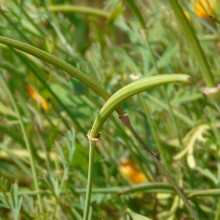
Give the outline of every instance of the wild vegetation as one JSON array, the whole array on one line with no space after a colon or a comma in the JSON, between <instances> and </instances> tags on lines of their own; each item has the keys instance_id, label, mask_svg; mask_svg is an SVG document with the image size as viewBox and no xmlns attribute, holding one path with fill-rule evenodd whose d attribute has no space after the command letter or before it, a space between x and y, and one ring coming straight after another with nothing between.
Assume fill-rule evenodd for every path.
<instances>
[{"instance_id":1,"label":"wild vegetation","mask_svg":"<svg viewBox=\"0 0 220 220\"><path fill-rule=\"evenodd\" d=\"M220 123L220 84L219 69L220 35L219 31L220 15L219 0L193 0L189 1L163 0L111 0L99 1L43 0L11 1L0 0L1 27L0 32L0 202L0 219L24 220L33 219L41 220L70 219L84 220L93 219L149 220L220 219L220 137L219 133Z\"/></svg>"}]
</instances>

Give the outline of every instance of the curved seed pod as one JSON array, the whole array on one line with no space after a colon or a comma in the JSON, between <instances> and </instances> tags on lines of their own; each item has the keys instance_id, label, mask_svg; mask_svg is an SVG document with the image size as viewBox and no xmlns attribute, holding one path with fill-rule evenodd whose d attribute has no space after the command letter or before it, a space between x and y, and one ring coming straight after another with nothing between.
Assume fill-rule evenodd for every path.
<instances>
[{"instance_id":1,"label":"curved seed pod","mask_svg":"<svg viewBox=\"0 0 220 220\"><path fill-rule=\"evenodd\" d=\"M91 132L91 136L93 137L97 137L103 125L107 119L112 113L123 101L132 96L138 93L151 88L165 84L171 83L174 82L180 82L185 83L189 82L190 78L188 75L180 74L171 74L169 75L162 75L149 77L145 77L129 84L118 91L109 98L102 108L99 114L95 120L92 127Z\"/></svg>"}]
</instances>

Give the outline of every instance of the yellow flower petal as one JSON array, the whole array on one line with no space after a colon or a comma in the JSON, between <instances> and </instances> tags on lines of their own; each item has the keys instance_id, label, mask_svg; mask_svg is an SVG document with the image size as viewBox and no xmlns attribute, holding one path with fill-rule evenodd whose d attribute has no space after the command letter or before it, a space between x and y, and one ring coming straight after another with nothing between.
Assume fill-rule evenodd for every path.
<instances>
[{"instance_id":1,"label":"yellow flower petal","mask_svg":"<svg viewBox=\"0 0 220 220\"><path fill-rule=\"evenodd\" d=\"M128 162L124 162L119 165L119 168L124 177L130 181L135 184L138 184L146 182L147 179L143 172L142 172L130 161L126 161Z\"/></svg>"},{"instance_id":2,"label":"yellow flower petal","mask_svg":"<svg viewBox=\"0 0 220 220\"><path fill-rule=\"evenodd\" d=\"M216 6L215 5L214 0L197 0L195 3L194 8L195 14L199 17L203 19L208 17L212 15L212 13Z\"/></svg>"}]
</instances>

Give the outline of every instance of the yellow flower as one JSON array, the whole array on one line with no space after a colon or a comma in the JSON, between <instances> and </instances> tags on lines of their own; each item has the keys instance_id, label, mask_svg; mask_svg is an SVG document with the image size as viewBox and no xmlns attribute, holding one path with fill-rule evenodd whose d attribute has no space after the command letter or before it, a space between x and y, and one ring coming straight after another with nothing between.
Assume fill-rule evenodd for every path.
<instances>
[{"instance_id":1,"label":"yellow flower","mask_svg":"<svg viewBox=\"0 0 220 220\"><path fill-rule=\"evenodd\" d=\"M39 103L43 110L45 110L45 111L49 109L49 105L47 101L41 96L40 96L32 86L28 85L27 85L26 89L28 93L33 99Z\"/></svg>"},{"instance_id":2,"label":"yellow flower","mask_svg":"<svg viewBox=\"0 0 220 220\"><path fill-rule=\"evenodd\" d=\"M196 0L194 7L195 14L200 18L204 19L212 15L212 13L216 6L214 0Z\"/></svg>"},{"instance_id":3,"label":"yellow flower","mask_svg":"<svg viewBox=\"0 0 220 220\"><path fill-rule=\"evenodd\" d=\"M126 161L128 162L122 162L119 166L120 171L123 175L124 177L130 181L135 184L138 184L146 182L147 179L143 172L142 172L130 161Z\"/></svg>"}]
</instances>

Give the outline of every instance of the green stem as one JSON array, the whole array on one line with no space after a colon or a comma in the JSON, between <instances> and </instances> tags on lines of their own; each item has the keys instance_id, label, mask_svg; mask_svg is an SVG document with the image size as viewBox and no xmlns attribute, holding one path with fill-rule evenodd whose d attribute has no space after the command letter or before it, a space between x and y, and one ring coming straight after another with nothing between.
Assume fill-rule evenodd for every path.
<instances>
[{"instance_id":1,"label":"green stem","mask_svg":"<svg viewBox=\"0 0 220 220\"><path fill-rule=\"evenodd\" d=\"M12 50L19 58L31 71L35 76L48 91L60 105L66 112L73 121L73 115L72 115L70 110L66 107L60 99L53 91L45 81L35 66L32 66L31 60L30 62L24 55L13 49ZM54 108L57 113L62 120L65 125L67 129L70 129L70 127L67 121L66 120L60 113L56 108Z\"/></svg>"},{"instance_id":2,"label":"green stem","mask_svg":"<svg viewBox=\"0 0 220 220\"><path fill-rule=\"evenodd\" d=\"M64 5L52 5L47 7L50 12L58 13L56 12L67 13L77 13L89 15L98 16L102 18L108 19L110 15L108 12L103 12L105 11L94 8L82 6ZM45 10L46 9L41 7L40 10L44 12Z\"/></svg>"},{"instance_id":3,"label":"green stem","mask_svg":"<svg viewBox=\"0 0 220 220\"><path fill-rule=\"evenodd\" d=\"M32 154L31 147L28 140L27 133L26 133L24 124L20 113L13 97L13 96L2 78L3 77L0 77L0 81L9 98L11 102L13 107L17 114L19 122L23 136L26 147L29 154L30 159L30 163L33 177L34 185L36 191L39 191L39 185L38 187L37 176L36 167L34 161L33 155ZM40 212L42 215L43 211L43 207L41 198L40 194L37 194L37 197L39 205Z\"/></svg>"},{"instance_id":4,"label":"green stem","mask_svg":"<svg viewBox=\"0 0 220 220\"><path fill-rule=\"evenodd\" d=\"M117 194L120 196L126 195L130 193L137 193L141 192L150 193L164 193L168 194L175 193L175 192L172 186L168 184L155 182L149 182L151 183L146 183L128 187L126 186L117 187L99 188L94 188L91 192L98 194ZM216 188L218 189L199 190L187 189L183 191L187 194L187 198L200 197L219 197L220 195L220 189ZM26 191L19 191L19 195L23 196L25 195L29 196L33 196L39 194L44 194L51 195L51 191L49 190L30 191L24 190ZM74 189L76 193L83 194L84 194L88 191L85 187L84 189ZM63 195L71 193L68 191L62 191L61 194Z\"/></svg>"},{"instance_id":5,"label":"green stem","mask_svg":"<svg viewBox=\"0 0 220 220\"><path fill-rule=\"evenodd\" d=\"M163 163L164 163L166 168L169 169L169 165L167 160L166 160L164 151L163 146L162 148L159 138L159 134L158 136L157 130L154 125L153 122L153 120L150 113L149 104L147 103L146 105L143 95L140 96L140 100L142 104L142 105L147 116L148 123L149 123L152 134L153 137L156 145L162 157L162 159L161 157Z\"/></svg>"},{"instance_id":6,"label":"green stem","mask_svg":"<svg viewBox=\"0 0 220 220\"><path fill-rule=\"evenodd\" d=\"M83 220L87 220L89 216L90 204L92 188L93 171L93 165L94 155L95 145L96 147L95 141L94 141L89 138L90 151L89 152L89 163L88 168L89 166L88 173L87 184L86 195L86 199L84 209Z\"/></svg>"},{"instance_id":7,"label":"green stem","mask_svg":"<svg viewBox=\"0 0 220 220\"><path fill-rule=\"evenodd\" d=\"M102 97L106 100L110 97L110 94L103 89L97 82L86 75L80 71L64 61L58 58L57 57L37 48L21 42L9 38L3 37L0 36L0 43L7 45L7 46L12 47L32 55L39 58L40 59L54 65L56 67L66 72L73 77L74 77L85 84L91 89ZM119 107L117 110L118 113L121 114L123 113L123 110Z\"/></svg>"},{"instance_id":8,"label":"green stem","mask_svg":"<svg viewBox=\"0 0 220 220\"><path fill-rule=\"evenodd\" d=\"M198 63L201 71L201 73L208 87L216 87L216 83L215 82L214 77L208 63L202 48L198 40L194 30L185 15L180 5L177 0L168 0L169 3L176 17L179 24L183 30L184 32L189 45L193 53L194 57Z\"/></svg>"},{"instance_id":9,"label":"green stem","mask_svg":"<svg viewBox=\"0 0 220 220\"><path fill-rule=\"evenodd\" d=\"M105 122L115 109L119 105L126 99L134 95L147 89L168 83L175 82L188 82L190 78L186 75L180 74L173 74L171 75L167 75L147 77L141 79L129 84L118 91L109 98L102 108L98 116L95 120L92 127L91 132L91 136L95 138L97 137ZM184 194L175 181L170 175L169 173L161 163L159 160L144 143L139 137L136 132L133 128L127 115L121 115L121 120L127 127L135 137L139 143L144 149L158 167L159 169L166 177L186 206L193 217L197 220L199 219Z\"/></svg>"}]
</instances>

